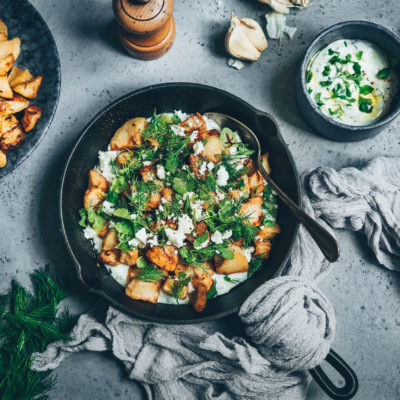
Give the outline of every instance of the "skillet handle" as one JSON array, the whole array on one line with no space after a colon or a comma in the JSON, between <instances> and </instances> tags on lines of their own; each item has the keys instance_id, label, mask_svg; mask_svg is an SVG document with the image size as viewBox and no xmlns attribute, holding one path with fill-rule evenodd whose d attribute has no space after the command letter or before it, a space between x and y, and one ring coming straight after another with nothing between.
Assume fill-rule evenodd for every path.
<instances>
[{"instance_id":1,"label":"skillet handle","mask_svg":"<svg viewBox=\"0 0 400 400\"><path fill-rule=\"evenodd\" d=\"M331 349L325 360L344 378L345 383L343 387L336 386L319 365L309 371L313 378L326 394L331 398L335 400L347 400L353 398L357 392L358 388L358 379L354 371L350 367L336 352Z\"/></svg>"}]
</instances>

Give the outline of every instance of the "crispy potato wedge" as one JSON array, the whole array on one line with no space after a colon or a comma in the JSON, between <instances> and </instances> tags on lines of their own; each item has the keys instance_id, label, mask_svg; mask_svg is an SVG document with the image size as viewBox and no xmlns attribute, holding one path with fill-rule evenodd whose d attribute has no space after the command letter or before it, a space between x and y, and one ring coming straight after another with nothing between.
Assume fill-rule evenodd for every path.
<instances>
[{"instance_id":1,"label":"crispy potato wedge","mask_svg":"<svg viewBox=\"0 0 400 400\"><path fill-rule=\"evenodd\" d=\"M271 242L267 240L256 240L254 241L255 247L255 252L254 254L255 256L262 255L265 259L269 257L269 255L271 248Z\"/></svg>"},{"instance_id":2,"label":"crispy potato wedge","mask_svg":"<svg viewBox=\"0 0 400 400\"><path fill-rule=\"evenodd\" d=\"M146 253L147 258L153 263L163 269L167 271L174 271L178 264L178 256L177 247L170 245L166 245L162 247L157 246L150 248Z\"/></svg>"},{"instance_id":3,"label":"crispy potato wedge","mask_svg":"<svg viewBox=\"0 0 400 400\"><path fill-rule=\"evenodd\" d=\"M183 127L186 133L189 134L194 131L198 131L197 137L197 141L198 140L204 139L207 134L207 129L206 124L201 114L197 113L195 114L197 115L192 115L187 119L179 124L179 126Z\"/></svg>"},{"instance_id":4,"label":"crispy potato wedge","mask_svg":"<svg viewBox=\"0 0 400 400\"><path fill-rule=\"evenodd\" d=\"M263 226L256 238L259 239L270 239L274 237L281 232L279 225L275 223L275 225L271 227L267 226Z\"/></svg>"},{"instance_id":5,"label":"crispy potato wedge","mask_svg":"<svg viewBox=\"0 0 400 400\"><path fill-rule=\"evenodd\" d=\"M194 308L197 312L202 312L206 306L207 296L208 291L205 285L204 285L199 281L193 278L192 283L192 284L195 289L193 292L189 293L189 297L192 304Z\"/></svg>"},{"instance_id":6,"label":"crispy potato wedge","mask_svg":"<svg viewBox=\"0 0 400 400\"><path fill-rule=\"evenodd\" d=\"M0 18L0 41L7 41L8 37L8 30L6 24Z\"/></svg>"},{"instance_id":7,"label":"crispy potato wedge","mask_svg":"<svg viewBox=\"0 0 400 400\"><path fill-rule=\"evenodd\" d=\"M16 61L20 53L20 48L21 42L20 38L16 37L11 40L0 41L0 59L2 59L6 57L11 53Z\"/></svg>"},{"instance_id":8,"label":"crispy potato wedge","mask_svg":"<svg viewBox=\"0 0 400 400\"><path fill-rule=\"evenodd\" d=\"M145 209L147 211L148 211L155 208L159 206L161 202L161 196L160 192L154 191L150 193L150 199L146 202Z\"/></svg>"},{"instance_id":9,"label":"crispy potato wedge","mask_svg":"<svg viewBox=\"0 0 400 400\"><path fill-rule=\"evenodd\" d=\"M27 82L18 84L12 87L15 92L20 94L27 98L31 99L35 98L40 87L42 82L43 77L42 76L38 76Z\"/></svg>"},{"instance_id":10,"label":"crispy potato wedge","mask_svg":"<svg viewBox=\"0 0 400 400\"><path fill-rule=\"evenodd\" d=\"M116 249L111 249L113 250L104 250L99 254L98 259L99 261L103 263L111 266L115 266L119 264L120 251Z\"/></svg>"},{"instance_id":11,"label":"crispy potato wedge","mask_svg":"<svg viewBox=\"0 0 400 400\"><path fill-rule=\"evenodd\" d=\"M95 208L99 206L102 202L104 200L104 196L102 191L100 188L96 187L92 187L92 188L86 190L84 196L84 207L85 209L89 209L91 207Z\"/></svg>"},{"instance_id":12,"label":"crispy potato wedge","mask_svg":"<svg viewBox=\"0 0 400 400\"><path fill-rule=\"evenodd\" d=\"M216 163L221 160L222 148L220 141L220 138L218 133L210 135L209 134L206 138L206 143L204 146L204 148L200 154L202 156L208 160L214 162L212 163Z\"/></svg>"},{"instance_id":13,"label":"crispy potato wedge","mask_svg":"<svg viewBox=\"0 0 400 400\"><path fill-rule=\"evenodd\" d=\"M101 173L96 170L91 169L89 172L89 181L88 188L96 187L100 188L103 192L107 192L109 186L109 182L107 180Z\"/></svg>"},{"instance_id":14,"label":"crispy potato wedge","mask_svg":"<svg viewBox=\"0 0 400 400\"><path fill-rule=\"evenodd\" d=\"M125 252L123 251L121 252L120 261L122 263L132 267L136 265L139 254L138 250L136 249L132 250L129 250Z\"/></svg>"},{"instance_id":15,"label":"crispy potato wedge","mask_svg":"<svg viewBox=\"0 0 400 400\"><path fill-rule=\"evenodd\" d=\"M106 251L109 250L115 249L118 243L118 236L117 231L111 230L110 229L104 238L102 245L102 249Z\"/></svg>"},{"instance_id":16,"label":"crispy potato wedge","mask_svg":"<svg viewBox=\"0 0 400 400\"><path fill-rule=\"evenodd\" d=\"M176 281L175 280L171 278L167 278L161 288L163 291L171 295L173 290L173 286L174 286ZM188 293L188 287L186 284L185 286L181 287L179 293L179 299L183 300L184 299L185 299Z\"/></svg>"},{"instance_id":17,"label":"crispy potato wedge","mask_svg":"<svg viewBox=\"0 0 400 400\"><path fill-rule=\"evenodd\" d=\"M26 83L34 79L33 75L29 72L29 70L19 68L14 65L8 77L9 83L12 88L20 84Z\"/></svg>"},{"instance_id":18,"label":"crispy potato wedge","mask_svg":"<svg viewBox=\"0 0 400 400\"><path fill-rule=\"evenodd\" d=\"M1 150L0 151L0 168L2 168L6 166L7 162L7 157L5 153Z\"/></svg>"},{"instance_id":19,"label":"crispy potato wedge","mask_svg":"<svg viewBox=\"0 0 400 400\"><path fill-rule=\"evenodd\" d=\"M134 279L126 286L126 295L136 300L141 300L153 303L157 303L160 293L161 281L154 283L146 282Z\"/></svg>"},{"instance_id":20,"label":"crispy potato wedge","mask_svg":"<svg viewBox=\"0 0 400 400\"><path fill-rule=\"evenodd\" d=\"M30 105L25 109L23 118L21 119L21 123L23 128L25 132L29 132L30 131L34 128L41 117L42 115L42 111L40 107L32 105Z\"/></svg>"},{"instance_id":21,"label":"crispy potato wedge","mask_svg":"<svg viewBox=\"0 0 400 400\"><path fill-rule=\"evenodd\" d=\"M104 239L107 234L109 230L109 226L110 222L108 221L107 221L98 233L98 236L102 239Z\"/></svg>"},{"instance_id":22,"label":"crispy potato wedge","mask_svg":"<svg viewBox=\"0 0 400 400\"><path fill-rule=\"evenodd\" d=\"M6 153L18 147L22 143L25 138L25 134L22 129L20 125L18 124L17 126L3 133L2 134L0 138L0 149L4 151Z\"/></svg>"},{"instance_id":23,"label":"crispy potato wedge","mask_svg":"<svg viewBox=\"0 0 400 400\"><path fill-rule=\"evenodd\" d=\"M255 171L249 178L249 185L252 195L255 196L263 192L265 188L264 181L263 177L259 171Z\"/></svg>"},{"instance_id":24,"label":"crispy potato wedge","mask_svg":"<svg viewBox=\"0 0 400 400\"><path fill-rule=\"evenodd\" d=\"M29 101L17 94L15 94L13 98L8 100L9 99L1 99L0 97L0 115L8 115L17 113L23 110L29 106Z\"/></svg>"},{"instance_id":25,"label":"crispy potato wedge","mask_svg":"<svg viewBox=\"0 0 400 400\"><path fill-rule=\"evenodd\" d=\"M263 198L259 196L255 196L255 197L250 198L247 202L243 203L239 211L239 214L248 217L250 222L253 226L260 226L263 218L263 214L262 209Z\"/></svg>"},{"instance_id":26,"label":"crispy potato wedge","mask_svg":"<svg viewBox=\"0 0 400 400\"><path fill-rule=\"evenodd\" d=\"M214 282L214 280L210 276L214 274L214 270L211 268L210 264L205 262L206 263L202 263L202 267L198 266L192 266L192 269L194 277L193 279L195 279L202 283L206 288L208 293Z\"/></svg>"},{"instance_id":27,"label":"crispy potato wedge","mask_svg":"<svg viewBox=\"0 0 400 400\"><path fill-rule=\"evenodd\" d=\"M0 136L4 133L18 126L19 122L15 116L11 114L12 115L1 116L0 114Z\"/></svg>"},{"instance_id":28,"label":"crispy potato wedge","mask_svg":"<svg viewBox=\"0 0 400 400\"><path fill-rule=\"evenodd\" d=\"M242 181L243 181L242 188L233 189L229 191L229 193L235 200L239 200L242 196L250 194L249 178L247 175L243 175L238 179Z\"/></svg>"},{"instance_id":29,"label":"crispy potato wedge","mask_svg":"<svg viewBox=\"0 0 400 400\"><path fill-rule=\"evenodd\" d=\"M248 271L249 265L246 257L245 257L243 249L237 245L232 244L228 247L234 254L234 259L223 259L219 257L216 257L216 272L222 274L230 274Z\"/></svg>"},{"instance_id":30,"label":"crispy potato wedge","mask_svg":"<svg viewBox=\"0 0 400 400\"><path fill-rule=\"evenodd\" d=\"M270 174L271 172L271 168L269 162L269 154L267 151L262 157L262 164L267 173Z\"/></svg>"},{"instance_id":31,"label":"crispy potato wedge","mask_svg":"<svg viewBox=\"0 0 400 400\"><path fill-rule=\"evenodd\" d=\"M15 60L13 54L10 54L5 57L6 58L0 59L0 75L4 75L8 73L12 67L14 63Z\"/></svg>"},{"instance_id":32,"label":"crispy potato wedge","mask_svg":"<svg viewBox=\"0 0 400 400\"><path fill-rule=\"evenodd\" d=\"M144 129L147 127L148 123L145 118L133 118L120 127L115 133L113 137L110 142L111 150L134 149L139 147L142 144L143 140L142 134Z\"/></svg>"}]
</instances>

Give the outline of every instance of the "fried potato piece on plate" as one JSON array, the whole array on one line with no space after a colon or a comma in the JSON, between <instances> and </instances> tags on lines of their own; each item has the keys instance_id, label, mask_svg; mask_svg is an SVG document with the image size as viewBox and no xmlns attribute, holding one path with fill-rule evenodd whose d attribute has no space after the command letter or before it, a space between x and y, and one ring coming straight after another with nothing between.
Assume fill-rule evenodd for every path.
<instances>
[{"instance_id":1,"label":"fried potato piece on plate","mask_svg":"<svg viewBox=\"0 0 400 400\"><path fill-rule=\"evenodd\" d=\"M104 198L103 192L100 188L96 187L92 187L92 188L86 190L84 196L84 207L85 209L89 209L91 207L95 208L97 207L103 202Z\"/></svg>"},{"instance_id":2,"label":"fried potato piece on plate","mask_svg":"<svg viewBox=\"0 0 400 400\"><path fill-rule=\"evenodd\" d=\"M10 86L7 77L7 75L0 75L0 96L7 99L12 99L13 97L13 91Z\"/></svg>"},{"instance_id":3,"label":"fried potato piece on plate","mask_svg":"<svg viewBox=\"0 0 400 400\"><path fill-rule=\"evenodd\" d=\"M208 291L205 285L195 278L192 280L192 284L195 289L193 292L189 293L189 297L192 304L194 308L197 312L202 312L206 306L207 296Z\"/></svg>"},{"instance_id":4,"label":"fried potato piece on plate","mask_svg":"<svg viewBox=\"0 0 400 400\"><path fill-rule=\"evenodd\" d=\"M13 86L13 89L15 92L20 94L27 98L31 99L35 98L40 87L42 82L43 77L42 76L38 76L27 82L17 84L17 85Z\"/></svg>"},{"instance_id":5,"label":"fried potato piece on plate","mask_svg":"<svg viewBox=\"0 0 400 400\"><path fill-rule=\"evenodd\" d=\"M20 84L26 83L34 79L33 75L26 69L22 69L15 66L14 65L8 77L9 83L12 88Z\"/></svg>"},{"instance_id":6,"label":"fried potato piece on plate","mask_svg":"<svg viewBox=\"0 0 400 400\"><path fill-rule=\"evenodd\" d=\"M0 59L2 59L6 57L11 53L16 61L20 53L20 48L21 42L20 38L17 37L10 40L0 41Z\"/></svg>"},{"instance_id":7,"label":"fried potato piece on plate","mask_svg":"<svg viewBox=\"0 0 400 400\"><path fill-rule=\"evenodd\" d=\"M263 255L263 258L266 259L270 256L269 255L271 248L271 242L267 240L256 240L254 241L255 247L255 251L254 256Z\"/></svg>"},{"instance_id":8,"label":"fried potato piece on plate","mask_svg":"<svg viewBox=\"0 0 400 400\"><path fill-rule=\"evenodd\" d=\"M133 279L126 288L126 295L136 300L141 300L153 303L157 303L159 297L161 285L161 280L157 281L157 283L145 282L137 279Z\"/></svg>"},{"instance_id":9,"label":"fried potato piece on plate","mask_svg":"<svg viewBox=\"0 0 400 400\"><path fill-rule=\"evenodd\" d=\"M197 113L195 114L197 115L193 115L186 119L186 120L179 123L179 126L184 128L185 132L188 134L194 131L198 131L197 138L195 139L199 140L203 139L207 134L207 129L206 124L201 114Z\"/></svg>"},{"instance_id":10,"label":"fried potato piece on plate","mask_svg":"<svg viewBox=\"0 0 400 400\"><path fill-rule=\"evenodd\" d=\"M149 249L146 253L147 258L153 263L159 267L167 271L173 271L177 267L178 261L177 247L170 245L166 245L162 247L158 246L155 246Z\"/></svg>"},{"instance_id":11,"label":"fried potato piece on plate","mask_svg":"<svg viewBox=\"0 0 400 400\"><path fill-rule=\"evenodd\" d=\"M271 168L269 162L269 154L268 152L263 155L262 156L262 164L267 173L270 174L271 172Z\"/></svg>"},{"instance_id":12,"label":"fried potato piece on plate","mask_svg":"<svg viewBox=\"0 0 400 400\"><path fill-rule=\"evenodd\" d=\"M257 195L263 192L265 188L264 181L263 177L259 171L255 171L249 178L249 186L251 190L253 196Z\"/></svg>"},{"instance_id":13,"label":"fried potato piece on plate","mask_svg":"<svg viewBox=\"0 0 400 400\"><path fill-rule=\"evenodd\" d=\"M135 250L129 250L125 252L123 251L121 252L120 261L122 263L127 265L131 267L135 266L137 262L139 254L137 249L133 249Z\"/></svg>"},{"instance_id":14,"label":"fried potato piece on plate","mask_svg":"<svg viewBox=\"0 0 400 400\"><path fill-rule=\"evenodd\" d=\"M16 93L12 99L1 99L0 97L0 115L8 115L17 113L23 110L29 106L29 101L17 94Z\"/></svg>"},{"instance_id":15,"label":"fried potato piece on plate","mask_svg":"<svg viewBox=\"0 0 400 400\"><path fill-rule=\"evenodd\" d=\"M239 200L242 196L250 194L249 177L245 174L238 178L238 181L243 181L242 186L236 189L230 189L229 193L235 200Z\"/></svg>"},{"instance_id":16,"label":"fried potato piece on plate","mask_svg":"<svg viewBox=\"0 0 400 400\"><path fill-rule=\"evenodd\" d=\"M120 251L117 249L114 249L110 250L104 250L99 254L98 259L101 262L108 265L113 266L117 266L120 262L119 263Z\"/></svg>"},{"instance_id":17,"label":"fried potato piece on plate","mask_svg":"<svg viewBox=\"0 0 400 400\"><path fill-rule=\"evenodd\" d=\"M248 217L250 222L253 226L257 226L261 225L262 220L263 216L262 208L263 198L259 196L251 197L247 202L243 203L238 213L243 216Z\"/></svg>"},{"instance_id":18,"label":"fried potato piece on plate","mask_svg":"<svg viewBox=\"0 0 400 400\"><path fill-rule=\"evenodd\" d=\"M139 118L134 118L124 123L115 133L113 137L110 142L111 150L134 149L140 147L143 141L143 137L142 135L145 128L147 127L148 123L145 118L137 117Z\"/></svg>"},{"instance_id":19,"label":"fried potato piece on plate","mask_svg":"<svg viewBox=\"0 0 400 400\"><path fill-rule=\"evenodd\" d=\"M113 230L109 230L107 234L105 236L102 245L102 249L107 251L108 250L116 249L115 248L118 243L118 236L117 232Z\"/></svg>"},{"instance_id":20,"label":"fried potato piece on plate","mask_svg":"<svg viewBox=\"0 0 400 400\"><path fill-rule=\"evenodd\" d=\"M100 188L103 192L107 192L107 191L109 187L109 183L105 177L99 172L97 170L91 169L89 172L89 181L88 188L96 187Z\"/></svg>"},{"instance_id":21,"label":"fried potato piece on plate","mask_svg":"<svg viewBox=\"0 0 400 400\"><path fill-rule=\"evenodd\" d=\"M171 295L175 286L177 281L176 281L172 278L167 278L162 286L162 290L167 293ZM188 287L189 286L185 285L179 288L178 298L182 300L185 299L188 293Z\"/></svg>"},{"instance_id":22,"label":"fried potato piece on plate","mask_svg":"<svg viewBox=\"0 0 400 400\"><path fill-rule=\"evenodd\" d=\"M15 60L13 54L10 54L5 57L6 58L0 59L0 75L4 75L8 73L12 67Z\"/></svg>"},{"instance_id":23,"label":"fried potato piece on plate","mask_svg":"<svg viewBox=\"0 0 400 400\"><path fill-rule=\"evenodd\" d=\"M1 150L0 151L0 168L2 168L6 166L7 162L7 158L5 153Z\"/></svg>"},{"instance_id":24,"label":"fried potato piece on plate","mask_svg":"<svg viewBox=\"0 0 400 400\"><path fill-rule=\"evenodd\" d=\"M263 226L261 230L259 232L256 238L259 239L270 239L274 237L281 232L279 225L276 222L275 225L270 227L271 226Z\"/></svg>"},{"instance_id":25,"label":"fried potato piece on plate","mask_svg":"<svg viewBox=\"0 0 400 400\"><path fill-rule=\"evenodd\" d=\"M4 133L18 126L19 122L15 116L11 114L12 115L1 116L0 114L0 136Z\"/></svg>"},{"instance_id":26,"label":"fried potato piece on plate","mask_svg":"<svg viewBox=\"0 0 400 400\"><path fill-rule=\"evenodd\" d=\"M206 138L206 142L203 149L200 154L202 156L208 160L214 163L218 163L221 160L222 148L219 135L217 131L211 131L208 133L213 132L212 134L208 134Z\"/></svg>"},{"instance_id":27,"label":"fried potato piece on plate","mask_svg":"<svg viewBox=\"0 0 400 400\"><path fill-rule=\"evenodd\" d=\"M224 274L230 274L242 272L248 272L249 265L246 257L245 257L243 249L237 245L231 244L229 248L233 253L234 255L233 259L224 259L217 256L215 261L217 273Z\"/></svg>"},{"instance_id":28,"label":"fried potato piece on plate","mask_svg":"<svg viewBox=\"0 0 400 400\"><path fill-rule=\"evenodd\" d=\"M21 124L25 132L29 132L30 131L34 128L41 117L42 115L42 111L40 107L32 105L30 105L25 109L23 118L21 120Z\"/></svg>"},{"instance_id":29,"label":"fried potato piece on plate","mask_svg":"<svg viewBox=\"0 0 400 400\"><path fill-rule=\"evenodd\" d=\"M16 148L22 143L25 138L25 134L22 129L18 122L18 125L15 127L3 133L2 134L0 138L0 149L4 151L6 153Z\"/></svg>"},{"instance_id":30,"label":"fried potato piece on plate","mask_svg":"<svg viewBox=\"0 0 400 400\"><path fill-rule=\"evenodd\" d=\"M8 37L8 30L6 25L3 20L0 19L0 41L7 41Z\"/></svg>"}]
</instances>

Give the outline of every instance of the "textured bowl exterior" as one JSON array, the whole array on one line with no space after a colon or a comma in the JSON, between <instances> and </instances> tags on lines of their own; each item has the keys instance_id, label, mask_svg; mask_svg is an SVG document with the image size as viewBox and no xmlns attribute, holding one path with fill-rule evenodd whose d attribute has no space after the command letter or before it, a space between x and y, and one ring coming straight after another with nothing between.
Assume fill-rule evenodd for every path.
<instances>
[{"instance_id":1,"label":"textured bowl exterior","mask_svg":"<svg viewBox=\"0 0 400 400\"><path fill-rule=\"evenodd\" d=\"M187 83L171 83L152 86L127 94L104 109L87 125L73 149L66 166L62 180L59 203L62 229L67 246L75 263L79 278L89 290L100 295L122 310L140 318L163 323L197 323L222 317L235 312L249 295L264 282L280 273L288 260L298 228L298 223L287 207L278 200L278 222L283 230L273 244L270 257L261 270L226 294L217 297L209 301L205 310L201 313L195 312L191 305L179 305L155 304L134 300L125 295L124 288L113 279L103 266L97 264L95 252L91 244L84 236L78 224L79 218L78 209L82 207L83 195L88 183L88 171L98 162L98 151L106 148L115 131L127 120L134 117L152 115L155 108L159 113L180 110L188 113L214 111L227 114L240 120L252 129L258 136L263 151L269 151L273 178L292 199L299 204L301 200L299 180L293 160L275 122L271 116L257 110L242 100L222 90L203 85Z\"/></svg>"},{"instance_id":2,"label":"textured bowl exterior","mask_svg":"<svg viewBox=\"0 0 400 400\"><path fill-rule=\"evenodd\" d=\"M42 116L33 130L27 134L25 139L21 146L7 154L7 165L0 169L0 178L8 174L24 161L34 150L43 138L51 123L57 107L61 85L61 72L59 56L54 39L47 25L36 9L26 0L1 1L0 10L0 16L8 27L9 38L21 37L21 53L15 64L20 68L27 69L35 76L43 74L43 80L37 96L31 103L42 108Z\"/></svg>"},{"instance_id":3,"label":"textured bowl exterior","mask_svg":"<svg viewBox=\"0 0 400 400\"><path fill-rule=\"evenodd\" d=\"M343 124L333 120L321 112L311 99L307 92L305 79L306 71L309 62L315 54L334 41L341 39L357 39L366 40L376 45L388 54L388 55L400 60L400 38L387 29L379 25L365 21L349 21L337 24L327 29L315 38L307 49L299 70L296 83L296 90L298 103L301 113L312 128L321 135L335 141L344 142L361 141L375 136L390 124L400 114L400 96L397 96L392 105L392 108L387 116L376 123L365 126L351 126Z\"/></svg>"}]
</instances>

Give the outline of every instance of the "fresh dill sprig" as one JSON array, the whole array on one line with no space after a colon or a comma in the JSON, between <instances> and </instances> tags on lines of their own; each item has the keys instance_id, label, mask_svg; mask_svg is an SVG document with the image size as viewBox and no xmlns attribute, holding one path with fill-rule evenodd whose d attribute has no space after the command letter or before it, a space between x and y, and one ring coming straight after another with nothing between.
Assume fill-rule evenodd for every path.
<instances>
[{"instance_id":1,"label":"fresh dill sprig","mask_svg":"<svg viewBox=\"0 0 400 400\"><path fill-rule=\"evenodd\" d=\"M55 384L55 378L50 376L50 372L36 372L31 370L31 355L35 352L43 352L48 344L57 340L68 340L66 333L68 331L70 318L67 310L57 314L57 306L69 293L51 276L50 269L46 268L35 271L31 277L33 288L32 292L28 291L16 281L12 282L11 289L7 293L0 295L0 399L8 400L50 399L49 393Z\"/></svg>"}]
</instances>

